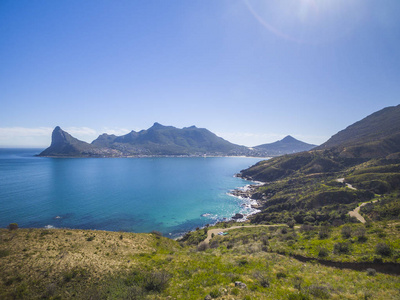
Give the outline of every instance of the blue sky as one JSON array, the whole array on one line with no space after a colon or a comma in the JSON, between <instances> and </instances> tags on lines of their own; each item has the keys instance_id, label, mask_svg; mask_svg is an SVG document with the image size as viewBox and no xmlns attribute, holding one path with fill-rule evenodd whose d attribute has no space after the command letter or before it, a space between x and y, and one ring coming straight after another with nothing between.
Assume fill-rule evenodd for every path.
<instances>
[{"instance_id":1,"label":"blue sky","mask_svg":"<svg viewBox=\"0 0 400 300\"><path fill-rule=\"evenodd\" d=\"M278 140L289 134L306 142L320 144L338 131L380 109L400 104L400 0L264 0L233 0L165 1L161 0L125 1L55 1L49 0L33 1L1 0L0 6L0 147L17 146L48 147L52 128L58 125L80 139L90 142L103 132L123 134L131 130L147 129L155 122L180 128L193 125L206 128L231 142L251 146Z\"/></svg>"}]
</instances>

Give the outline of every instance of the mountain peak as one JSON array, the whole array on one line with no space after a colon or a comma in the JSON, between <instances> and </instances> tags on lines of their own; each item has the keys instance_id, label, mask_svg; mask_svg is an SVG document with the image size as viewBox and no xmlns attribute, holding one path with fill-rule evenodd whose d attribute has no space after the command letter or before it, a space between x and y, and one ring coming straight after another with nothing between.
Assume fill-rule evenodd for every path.
<instances>
[{"instance_id":1,"label":"mountain peak","mask_svg":"<svg viewBox=\"0 0 400 300\"><path fill-rule=\"evenodd\" d=\"M157 122L155 122L151 128L161 128L166 127L161 124Z\"/></svg>"},{"instance_id":2,"label":"mountain peak","mask_svg":"<svg viewBox=\"0 0 400 300\"><path fill-rule=\"evenodd\" d=\"M288 135L285 137L280 141L285 142L297 141L297 139L296 139L290 135Z\"/></svg>"}]
</instances>

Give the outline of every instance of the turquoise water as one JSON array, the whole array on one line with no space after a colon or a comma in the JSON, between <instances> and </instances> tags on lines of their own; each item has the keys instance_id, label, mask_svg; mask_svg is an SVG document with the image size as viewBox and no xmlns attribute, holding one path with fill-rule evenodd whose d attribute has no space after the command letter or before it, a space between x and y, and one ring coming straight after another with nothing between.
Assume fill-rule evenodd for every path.
<instances>
[{"instance_id":1,"label":"turquoise water","mask_svg":"<svg viewBox=\"0 0 400 300\"><path fill-rule=\"evenodd\" d=\"M238 212L251 214L251 209L243 206L244 200L227 195L231 189L247 185L248 181L233 177L235 173L261 160L257 158L223 157L215 158L102 158L72 158L62 159L34 157L42 149L0 149L0 227L6 227L9 223L16 222L21 227L39 227L74 228L137 232L149 232L155 229L167 236L176 237L187 231L231 217Z\"/></svg>"}]
</instances>

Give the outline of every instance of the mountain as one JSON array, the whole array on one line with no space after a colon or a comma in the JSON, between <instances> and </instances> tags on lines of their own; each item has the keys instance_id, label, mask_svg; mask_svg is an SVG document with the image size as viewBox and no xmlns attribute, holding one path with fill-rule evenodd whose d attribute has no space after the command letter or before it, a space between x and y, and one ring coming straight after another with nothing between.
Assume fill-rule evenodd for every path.
<instances>
[{"instance_id":1,"label":"mountain","mask_svg":"<svg viewBox=\"0 0 400 300\"><path fill-rule=\"evenodd\" d=\"M253 147L256 151L262 153L266 156L277 156L287 154L294 153L311 150L313 148L317 145L308 144L298 140L289 135L284 138L284 139L277 141L273 143L265 144Z\"/></svg>"},{"instance_id":2,"label":"mountain","mask_svg":"<svg viewBox=\"0 0 400 300\"><path fill-rule=\"evenodd\" d=\"M159 155L193 155L197 156L202 155L248 155L252 152L249 148L231 143L218 136L206 129L193 126L180 129L170 126L164 126L158 123L154 123L154 125L148 129L137 132L133 131L125 135L121 136L102 134L90 144L79 140L70 135L57 126L53 131L51 146L41 153L39 156L62 156L109 157L124 156Z\"/></svg>"},{"instance_id":3,"label":"mountain","mask_svg":"<svg viewBox=\"0 0 400 300\"><path fill-rule=\"evenodd\" d=\"M366 117L334 135L328 141L315 149L322 150L330 149L340 153L341 156L346 157L378 158L395 155L399 157L400 149L400 105L385 108Z\"/></svg>"},{"instance_id":4,"label":"mountain","mask_svg":"<svg viewBox=\"0 0 400 300\"><path fill-rule=\"evenodd\" d=\"M266 182L261 186L253 188L246 196L255 199L259 199L259 207L262 211L252 218L252 222L257 223L273 222L271 223L294 222L301 224L343 224L343 222L357 222L347 214L361 203L372 200L376 201L367 205L364 211L366 217L372 220L400 218L400 112L400 106L395 106L382 109L351 125L336 134L324 144L309 151L277 157L269 160L262 161L247 169L240 172L239 176L248 179Z\"/></svg>"},{"instance_id":5,"label":"mountain","mask_svg":"<svg viewBox=\"0 0 400 300\"><path fill-rule=\"evenodd\" d=\"M50 147L49 147L39 154L39 156L63 157L67 157L96 156L118 156L119 153L114 150L100 147L79 140L75 138L68 133L64 131L58 126L52 131L52 141Z\"/></svg>"}]
</instances>

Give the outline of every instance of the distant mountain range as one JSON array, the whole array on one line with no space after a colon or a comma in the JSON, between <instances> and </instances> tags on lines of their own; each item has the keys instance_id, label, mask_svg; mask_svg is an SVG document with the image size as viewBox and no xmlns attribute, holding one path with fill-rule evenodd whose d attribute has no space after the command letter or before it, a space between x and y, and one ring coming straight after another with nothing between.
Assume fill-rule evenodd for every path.
<instances>
[{"instance_id":1,"label":"distant mountain range","mask_svg":"<svg viewBox=\"0 0 400 300\"><path fill-rule=\"evenodd\" d=\"M308 150L316 146L301 142L289 136L280 141L274 143L261 145L251 148L234 144L227 141L206 129L193 126L181 129L170 126L164 126L158 123L154 123L154 125L148 129L137 132L133 131L125 135L121 136L102 134L90 144L79 140L73 137L58 126L53 130L51 145L38 156L65 157L115 157L138 156L201 156L205 155L216 156L274 156Z\"/></svg>"}]
</instances>

